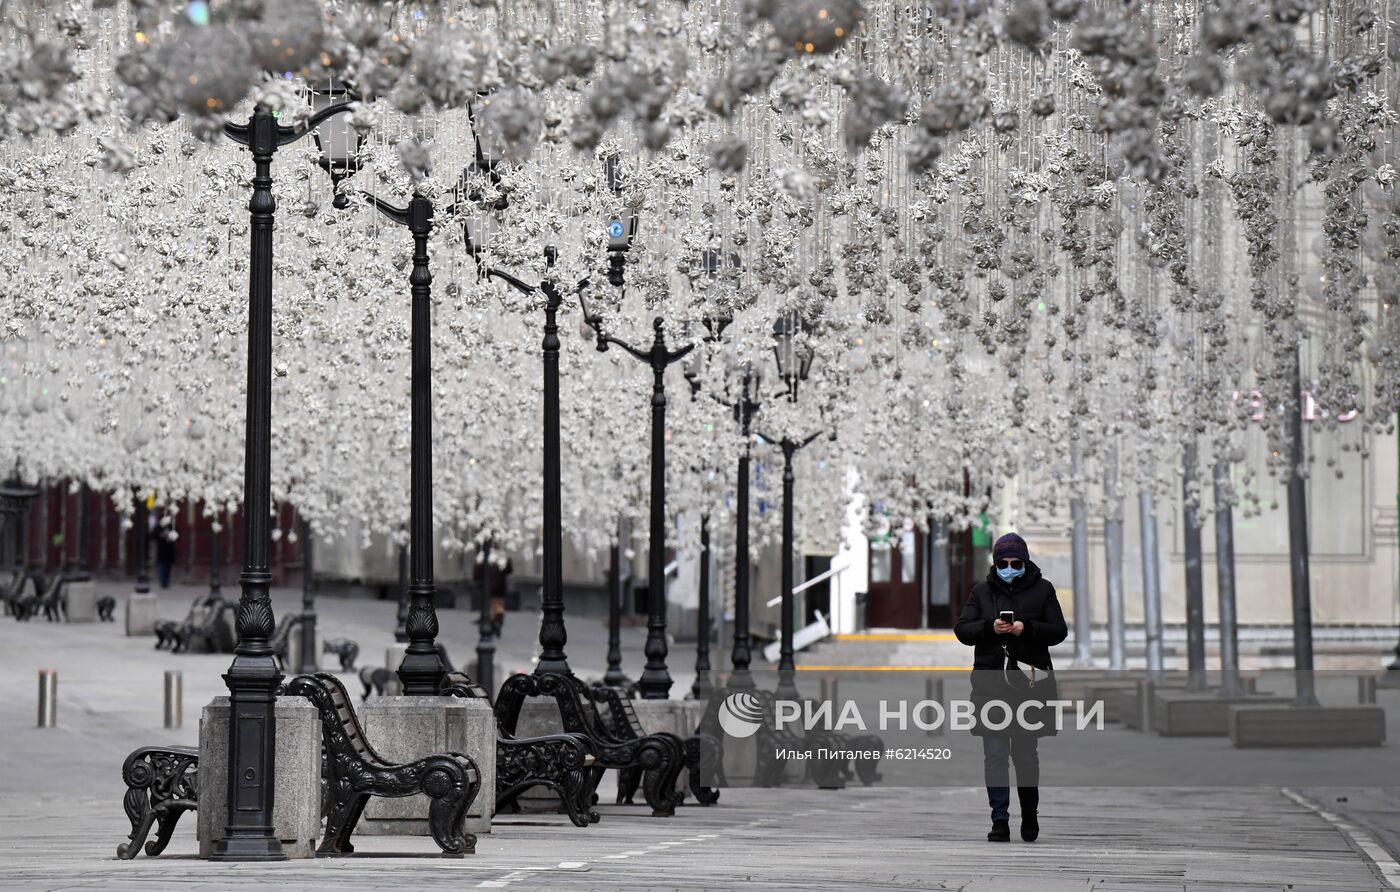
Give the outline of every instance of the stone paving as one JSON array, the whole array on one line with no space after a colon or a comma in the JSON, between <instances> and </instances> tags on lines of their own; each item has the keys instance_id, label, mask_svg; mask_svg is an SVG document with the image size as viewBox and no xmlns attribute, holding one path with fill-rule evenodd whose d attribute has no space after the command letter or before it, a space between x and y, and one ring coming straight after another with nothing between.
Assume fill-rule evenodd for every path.
<instances>
[{"instance_id":1,"label":"stone paving","mask_svg":"<svg viewBox=\"0 0 1400 892\"><path fill-rule=\"evenodd\" d=\"M1284 790L1260 787L1222 789L1048 788L1042 805L1043 835L1035 845L985 843L986 805L981 789L728 789L714 808L686 805L671 819L652 819L642 807L602 806L602 823L580 831L557 816L504 816L467 859L439 859L427 838L361 837L356 857L262 865L221 865L197 860L193 818L185 817L164 857L121 862L112 856L129 829L121 807L120 762L131 749L146 743L195 743L198 709L220 692L227 656L175 656L151 648L152 639L126 638L118 625L19 624L3 617L0 633L0 889L202 890L258 885L282 889L484 888L637 889L845 889L1230 890L1298 889L1352 892L1400 888L1393 851L1400 807L1394 788ZM383 602L326 600L319 606L325 635L357 637L370 660L391 641L393 606ZM604 636L598 620L582 618L570 627L569 653L577 671L590 676L603 670ZM533 615L511 614L500 658L506 669L527 668L533 645ZM161 727L161 676L168 667L184 670L186 726L169 732ZM59 728L36 729L35 674L40 667L59 670ZM476 631L467 612L444 614L444 639L458 664L466 662ZM687 688L694 646L674 650L677 696ZM163 597L162 615L182 616L194 591L176 590ZM644 629L625 633L626 667L637 671ZM296 592L277 592L278 605L295 604Z\"/></svg>"}]
</instances>

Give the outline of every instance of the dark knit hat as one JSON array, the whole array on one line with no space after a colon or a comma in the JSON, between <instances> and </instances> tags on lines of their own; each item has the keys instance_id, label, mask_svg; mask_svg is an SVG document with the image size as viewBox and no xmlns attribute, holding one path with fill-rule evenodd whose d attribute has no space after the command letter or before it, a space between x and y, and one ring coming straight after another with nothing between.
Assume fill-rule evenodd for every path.
<instances>
[{"instance_id":1,"label":"dark knit hat","mask_svg":"<svg viewBox=\"0 0 1400 892\"><path fill-rule=\"evenodd\" d=\"M997 560L1005 558L1018 558L1024 561L1029 561L1029 555L1026 543L1020 536L1014 533L1007 533L999 538L996 542L993 549L993 559Z\"/></svg>"}]
</instances>

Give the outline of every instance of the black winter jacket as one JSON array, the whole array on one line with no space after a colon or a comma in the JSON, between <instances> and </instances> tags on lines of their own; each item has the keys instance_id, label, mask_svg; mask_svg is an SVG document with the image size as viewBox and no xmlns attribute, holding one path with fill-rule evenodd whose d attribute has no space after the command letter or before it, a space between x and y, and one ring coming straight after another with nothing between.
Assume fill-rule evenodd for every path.
<instances>
[{"instance_id":1,"label":"black winter jacket","mask_svg":"<svg viewBox=\"0 0 1400 892\"><path fill-rule=\"evenodd\" d=\"M1025 574L1008 585L991 568L985 581L975 586L953 630L961 643L974 647L972 698L980 713L981 705L989 700L1004 699L1014 706L1024 699L1057 700L1057 687L1047 674L1053 668L1048 648L1066 640L1068 628L1053 585L1042 577L1040 568L1027 560ZM1020 636L995 634L992 626L1000 611L1013 610L1015 620L1023 623L1025 628ZM1038 679L1036 687L1027 692L1017 678L1014 686L1005 681L1013 671ZM1033 732L1036 736L1050 736L1056 732L1046 713L1046 728ZM981 728L972 730L976 736L999 733L1015 733L1015 723L1007 732L998 732Z\"/></svg>"}]
</instances>

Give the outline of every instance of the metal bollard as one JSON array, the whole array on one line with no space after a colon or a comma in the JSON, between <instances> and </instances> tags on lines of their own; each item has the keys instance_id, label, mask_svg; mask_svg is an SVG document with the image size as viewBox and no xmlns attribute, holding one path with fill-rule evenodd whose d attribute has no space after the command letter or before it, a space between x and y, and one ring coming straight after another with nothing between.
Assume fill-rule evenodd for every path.
<instances>
[{"instance_id":1,"label":"metal bollard","mask_svg":"<svg viewBox=\"0 0 1400 892\"><path fill-rule=\"evenodd\" d=\"M1154 709L1154 698L1155 684L1152 679L1138 679L1139 730L1146 734L1154 731L1155 724Z\"/></svg>"},{"instance_id":2,"label":"metal bollard","mask_svg":"<svg viewBox=\"0 0 1400 892\"><path fill-rule=\"evenodd\" d=\"M182 728L183 684L182 671L176 670L167 670L164 674L164 728L169 729Z\"/></svg>"},{"instance_id":3,"label":"metal bollard","mask_svg":"<svg viewBox=\"0 0 1400 892\"><path fill-rule=\"evenodd\" d=\"M826 703L829 699L828 684L828 677L821 677L819 684L819 700Z\"/></svg>"},{"instance_id":4,"label":"metal bollard","mask_svg":"<svg viewBox=\"0 0 1400 892\"><path fill-rule=\"evenodd\" d=\"M925 677L925 700L944 704L944 678ZM945 721L926 731L928 736L935 736L943 734L947 722L945 717Z\"/></svg>"},{"instance_id":5,"label":"metal bollard","mask_svg":"<svg viewBox=\"0 0 1400 892\"><path fill-rule=\"evenodd\" d=\"M838 677L832 676L827 679L828 684L823 684L826 689L824 696L826 700L829 694L829 699L833 704L833 710L839 713L837 706L839 695Z\"/></svg>"},{"instance_id":6,"label":"metal bollard","mask_svg":"<svg viewBox=\"0 0 1400 892\"><path fill-rule=\"evenodd\" d=\"M38 693L38 715L37 728L56 727L57 707L56 699L57 683L57 670L40 669L38 673L39 688Z\"/></svg>"},{"instance_id":7,"label":"metal bollard","mask_svg":"<svg viewBox=\"0 0 1400 892\"><path fill-rule=\"evenodd\" d=\"M1373 675L1358 676L1358 704L1375 704L1377 697L1377 677Z\"/></svg>"}]
</instances>

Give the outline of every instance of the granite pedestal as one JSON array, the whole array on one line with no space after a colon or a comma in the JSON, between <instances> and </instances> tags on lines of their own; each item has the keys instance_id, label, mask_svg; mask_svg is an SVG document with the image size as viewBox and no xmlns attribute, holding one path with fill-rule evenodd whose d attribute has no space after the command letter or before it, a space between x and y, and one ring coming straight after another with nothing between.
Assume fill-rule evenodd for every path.
<instances>
[{"instance_id":1,"label":"granite pedestal","mask_svg":"<svg viewBox=\"0 0 1400 892\"><path fill-rule=\"evenodd\" d=\"M1230 738L1235 748L1272 747L1311 747L1378 746L1386 740L1384 708L1370 705L1339 707L1310 706L1304 707L1286 703L1232 705L1229 710L1228 725Z\"/></svg>"},{"instance_id":2,"label":"granite pedestal","mask_svg":"<svg viewBox=\"0 0 1400 892\"><path fill-rule=\"evenodd\" d=\"M154 625L157 620L158 608L158 596L152 593L139 594L134 593L127 598L125 615L127 636L147 636L154 635Z\"/></svg>"},{"instance_id":3,"label":"granite pedestal","mask_svg":"<svg viewBox=\"0 0 1400 892\"><path fill-rule=\"evenodd\" d=\"M317 709L303 698L285 697L278 700L276 708L276 760L273 817L274 829L288 858L312 858L321 835L321 760L322 728ZM200 751L198 829L200 858L210 858L216 840L225 837L228 818L227 789L229 730L229 697L221 696L205 707L201 715L199 742Z\"/></svg>"},{"instance_id":4,"label":"granite pedestal","mask_svg":"<svg viewBox=\"0 0 1400 892\"><path fill-rule=\"evenodd\" d=\"M68 622L95 622L97 618L97 593L95 584L91 579L68 582L63 589L65 601L65 613Z\"/></svg>"},{"instance_id":5,"label":"granite pedestal","mask_svg":"<svg viewBox=\"0 0 1400 892\"><path fill-rule=\"evenodd\" d=\"M371 699L358 708L358 712L367 740L382 757L392 762L410 762L430 755L447 752L465 753L477 763L481 781L480 791L468 810L464 827L475 835L489 833L495 798L496 742L495 719L490 705L487 701L427 696L386 696ZM429 799L421 793L408 797L392 799L372 798L359 825L362 833L393 835L429 835L428 818Z\"/></svg>"},{"instance_id":6,"label":"granite pedestal","mask_svg":"<svg viewBox=\"0 0 1400 892\"><path fill-rule=\"evenodd\" d=\"M1155 718L1152 703L1144 700L1144 696L1150 696L1161 690L1184 690L1186 681L1174 679L1156 682L1151 684L1136 684L1129 688L1121 688L1108 693L1109 699L1115 700L1116 712L1123 724L1130 729L1149 732L1155 729L1151 726Z\"/></svg>"},{"instance_id":7,"label":"granite pedestal","mask_svg":"<svg viewBox=\"0 0 1400 892\"><path fill-rule=\"evenodd\" d=\"M1244 693L1226 699L1218 689L1198 690L1171 689L1154 691L1153 708L1154 731L1163 736L1226 736L1229 732L1229 710L1231 706L1270 701L1273 695Z\"/></svg>"},{"instance_id":8,"label":"granite pedestal","mask_svg":"<svg viewBox=\"0 0 1400 892\"><path fill-rule=\"evenodd\" d=\"M299 627L291 632L288 643L288 656L286 670L287 675L298 674L302 665L301 660L302 645L301 640L301 631ZM321 636L318 628L314 635L313 655L312 662L319 670L320 666L319 661ZM339 670L339 664L337 660L334 665L335 669Z\"/></svg>"},{"instance_id":9,"label":"granite pedestal","mask_svg":"<svg viewBox=\"0 0 1400 892\"><path fill-rule=\"evenodd\" d=\"M552 698L536 697L525 699L521 704L514 736L519 738L543 736L563 733L562 721L556 701ZM515 801L522 812L561 812L562 808L559 797L547 787L537 786L524 791Z\"/></svg>"}]
</instances>

